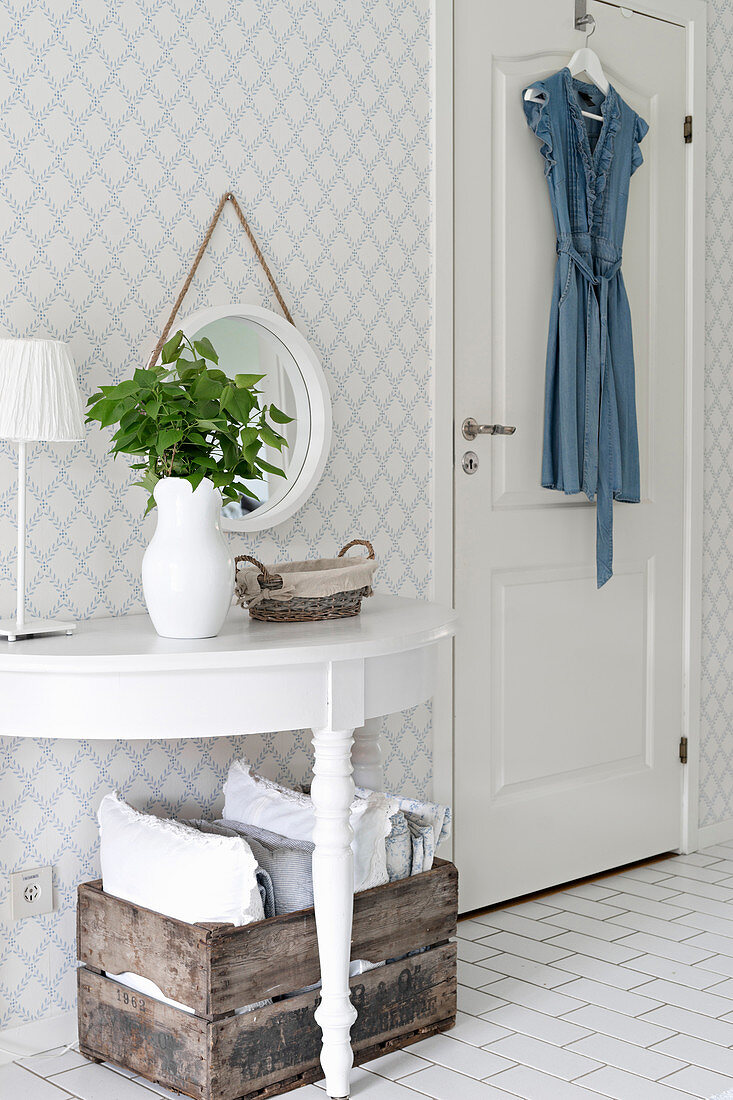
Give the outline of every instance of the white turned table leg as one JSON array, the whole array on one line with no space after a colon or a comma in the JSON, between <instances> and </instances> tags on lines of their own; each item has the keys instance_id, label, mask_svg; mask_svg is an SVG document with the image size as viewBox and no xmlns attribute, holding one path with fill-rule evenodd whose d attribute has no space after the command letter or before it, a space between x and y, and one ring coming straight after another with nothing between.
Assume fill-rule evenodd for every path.
<instances>
[{"instance_id":1,"label":"white turned table leg","mask_svg":"<svg viewBox=\"0 0 733 1100\"><path fill-rule=\"evenodd\" d=\"M380 740L380 729L378 720L371 719L364 726L354 731L354 744L351 755L353 767L355 785L361 787L380 792L384 790L383 762Z\"/></svg>"},{"instance_id":2,"label":"white turned table leg","mask_svg":"<svg viewBox=\"0 0 733 1100\"><path fill-rule=\"evenodd\" d=\"M321 1003L314 1015L323 1035L321 1063L324 1072L327 1096L334 1098L344 1098L350 1096L350 1073L353 1063L349 1032L357 1014L350 1000L349 969L353 911L354 874L351 844L350 809L354 796L351 756L353 730L324 730L314 730L313 742L315 751L314 776L311 791L316 821L314 832L313 877L314 899L322 984Z\"/></svg>"}]
</instances>

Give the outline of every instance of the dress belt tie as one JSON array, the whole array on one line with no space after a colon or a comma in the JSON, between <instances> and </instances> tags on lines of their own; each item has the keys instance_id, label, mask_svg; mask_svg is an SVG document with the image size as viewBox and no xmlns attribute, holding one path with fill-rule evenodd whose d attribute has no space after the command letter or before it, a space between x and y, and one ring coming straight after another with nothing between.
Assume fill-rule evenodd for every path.
<instances>
[{"instance_id":1,"label":"dress belt tie","mask_svg":"<svg viewBox=\"0 0 733 1100\"><path fill-rule=\"evenodd\" d=\"M612 576L613 546L613 494L620 484L620 455L614 446L612 426L615 406L613 387L606 384L608 337L608 283L620 271L621 255L617 253L613 259L597 256L608 268L601 275L593 271L589 262L593 257L579 253L572 238L560 237L557 243L557 252L567 254L588 283L586 333L585 376L585 425L582 490L590 500L596 499L596 550L597 584L599 588Z\"/></svg>"},{"instance_id":2,"label":"dress belt tie","mask_svg":"<svg viewBox=\"0 0 733 1100\"><path fill-rule=\"evenodd\" d=\"M603 280L608 281L615 276L621 267L622 255L619 250L608 248L605 256L602 251L595 252L595 258L607 266L607 270L602 274L595 273L589 263L594 258L588 250L579 251L575 243L577 238L571 235L563 235L557 239L556 248L558 254L567 254L591 285L599 285ZM587 239L589 243L591 239L589 235ZM598 243L596 239L596 247Z\"/></svg>"}]
</instances>

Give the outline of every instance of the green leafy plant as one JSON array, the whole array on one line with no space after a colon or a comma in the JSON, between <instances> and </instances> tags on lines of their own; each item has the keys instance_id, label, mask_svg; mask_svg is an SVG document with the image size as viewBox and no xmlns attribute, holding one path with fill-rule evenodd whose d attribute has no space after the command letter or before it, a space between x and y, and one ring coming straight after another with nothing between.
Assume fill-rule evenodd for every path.
<instances>
[{"instance_id":1,"label":"green leafy plant","mask_svg":"<svg viewBox=\"0 0 733 1100\"><path fill-rule=\"evenodd\" d=\"M287 442L273 425L285 425L293 420L274 405L261 404L257 384L265 375L238 374L231 380L218 366L218 355L207 337L191 342L180 330L163 346L160 363L147 369L136 369L132 378L115 385L103 386L88 400L87 423L98 422L101 427L120 424L112 439L111 455L124 454L141 459L131 464L134 470L145 471L137 483L149 492L147 512L156 505L152 493L160 478L179 477L188 480L195 489L206 476L219 489L225 502L238 500L242 493L254 496L249 482L262 480L264 473L285 476L284 471L261 458L263 444L281 451Z\"/></svg>"}]
</instances>

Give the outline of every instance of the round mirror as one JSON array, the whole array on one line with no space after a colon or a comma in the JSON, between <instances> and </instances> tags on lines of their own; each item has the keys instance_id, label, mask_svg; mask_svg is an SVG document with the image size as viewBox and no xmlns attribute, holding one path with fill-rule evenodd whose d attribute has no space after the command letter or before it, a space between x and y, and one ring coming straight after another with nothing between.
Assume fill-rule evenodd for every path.
<instances>
[{"instance_id":1,"label":"round mirror","mask_svg":"<svg viewBox=\"0 0 733 1100\"><path fill-rule=\"evenodd\" d=\"M285 319L264 308L246 305L233 305L203 310L189 316L181 325L186 336L193 341L207 337L218 355L219 367L231 378L240 373L261 376L257 384L263 404L273 405L285 415L276 428L286 443L280 450L263 445L261 455L270 464L282 470L285 476L265 473L235 502L226 504L222 512L222 525L225 530L253 532L273 527L291 517L308 499L321 477L329 451L331 436L331 405L324 375L317 357L304 337Z\"/></svg>"}]
</instances>

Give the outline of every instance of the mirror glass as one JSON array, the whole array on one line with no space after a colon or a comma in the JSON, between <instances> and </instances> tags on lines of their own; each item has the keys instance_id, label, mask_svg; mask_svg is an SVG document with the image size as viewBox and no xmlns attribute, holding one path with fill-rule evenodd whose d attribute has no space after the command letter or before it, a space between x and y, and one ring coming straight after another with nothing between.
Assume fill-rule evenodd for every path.
<instances>
[{"instance_id":1,"label":"mirror glass","mask_svg":"<svg viewBox=\"0 0 733 1100\"><path fill-rule=\"evenodd\" d=\"M261 404L273 404L293 420L289 423L273 425L288 443L281 450L264 445L260 452L262 459L285 472L285 477L263 472L263 478L252 482L237 502L226 503L222 512L222 525L225 529L253 531L271 527L292 515L305 501L320 477L329 450L331 419L330 401L320 365L311 348L293 326L277 315L259 307L233 306L226 309L209 309L190 317L183 326L190 339L208 338L218 355L220 369L231 378L242 373L264 376L257 384Z\"/></svg>"}]
</instances>

